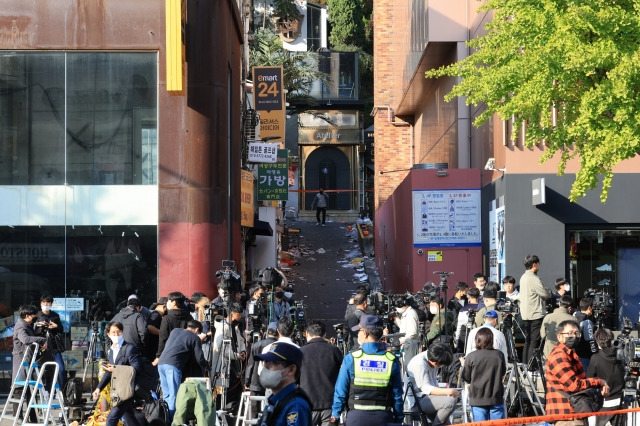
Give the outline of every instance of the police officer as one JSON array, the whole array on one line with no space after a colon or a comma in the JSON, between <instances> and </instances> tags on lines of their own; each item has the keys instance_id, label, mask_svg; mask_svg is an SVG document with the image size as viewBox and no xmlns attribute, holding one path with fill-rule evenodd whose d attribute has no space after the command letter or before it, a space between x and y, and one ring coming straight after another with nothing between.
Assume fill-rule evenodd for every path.
<instances>
[{"instance_id":1,"label":"police officer","mask_svg":"<svg viewBox=\"0 0 640 426\"><path fill-rule=\"evenodd\" d=\"M358 340L362 348L345 356L336 382L332 410L331 423L338 423L340 414L346 405L349 409L346 419L346 426L374 426L383 425L397 421L401 422L403 418L403 396L401 368L396 357L378 343L383 334L383 321L380 317L371 315L362 315L359 325L353 327L353 331L358 331Z\"/></svg>"},{"instance_id":2,"label":"police officer","mask_svg":"<svg viewBox=\"0 0 640 426\"><path fill-rule=\"evenodd\" d=\"M255 355L256 359L264 362L264 367L259 374L260 383L265 388L270 389L274 393L267 399L268 404L262 412L259 423L260 426L284 425L291 426L311 426L311 406L305 392L295 384L300 381L300 371L303 355L299 348L291 344L283 342L275 342L266 353Z\"/></svg>"}]
</instances>

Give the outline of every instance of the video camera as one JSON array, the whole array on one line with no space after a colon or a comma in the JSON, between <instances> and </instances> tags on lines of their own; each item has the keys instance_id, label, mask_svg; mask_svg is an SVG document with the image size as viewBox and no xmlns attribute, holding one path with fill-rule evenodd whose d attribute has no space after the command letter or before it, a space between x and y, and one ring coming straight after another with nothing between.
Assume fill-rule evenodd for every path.
<instances>
[{"instance_id":1,"label":"video camera","mask_svg":"<svg viewBox=\"0 0 640 426\"><path fill-rule=\"evenodd\" d=\"M613 345L617 350L616 355L618 359L622 361L632 375L637 377L640 372L640 338L631 337L630 334L633 328L633 323L628 317L624 317L622 327L621 333L616 340L614 340Z\"/></svg>"},{"instance_id":2,"label":"video camera","mask_svg":"<svg viewBox=\"0 0 640 426\"><path fill-rule=\"evenodd\" d=\"M236 266L233 260L222 260L222 266L224 269L216 271L215 276L220 279L221 284L221 289L225 290L225 292L233 292L237 293L242 291L241 284L241 277L237 274L235 270Z\"/></svg>"},{"instance_id":3,"label":"video camera","mask_svg":"<svg viewBox=\"0 0 640 426\"><path fill-rule=\"evenodd\" d=\"M518 302L506 297L506 291L499 291L497 296L495 309L502 313L513 315L519 312Z\"/></svg>"}]
</instances>

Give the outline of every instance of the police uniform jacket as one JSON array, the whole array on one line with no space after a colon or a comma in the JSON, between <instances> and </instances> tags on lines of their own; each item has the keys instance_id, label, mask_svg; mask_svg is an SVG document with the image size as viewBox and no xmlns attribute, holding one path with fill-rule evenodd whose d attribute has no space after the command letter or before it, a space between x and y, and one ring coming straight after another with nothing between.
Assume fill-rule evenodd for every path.
<instances>
[{"instance_id":1,"label":"police uniform jacket","mask_svg":"<svg viewBox=\"0 0 640 426\"><path fill-rule=\"evenodd\" d=\"M355 377L354 353L349 353L344 357L335 387L332 409L332 416L338 418L345 407L349 393L350 387ZM393 410L396 418L403 419L403 390L402 383L401 370L398 360L393 363L391 375L391 388L393 403ZM368 342L363 344L361 350L366 354L384 355L386 351L383 346L376 342Z\"/></svg>"}]
</instances>

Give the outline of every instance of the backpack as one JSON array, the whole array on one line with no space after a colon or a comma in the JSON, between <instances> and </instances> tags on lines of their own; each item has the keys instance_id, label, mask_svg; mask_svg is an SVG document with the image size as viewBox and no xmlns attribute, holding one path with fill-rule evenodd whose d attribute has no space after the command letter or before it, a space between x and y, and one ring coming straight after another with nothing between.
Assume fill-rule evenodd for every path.
<instances>
[{"instance_id":1,"label":"backpack","mask_svg":"<svg viewBox=\"0 0 640 426\"><path fill-rule=\"evenodd\" d=\"M158 419L168 423L169 419L169 409L167 404L165 400L160 398L161 399L152 398L152 400L144 404L143 408L143 412L145 417L148 422Z\"/></svg>"},{"instance_id":2,"label":"backpack","mask_svg":"<svg viewBox=\"0 0 640 426\"><path fill-rule=\"evenodd\" d=\"M81 378L73 378L68 380L63 389L63 397L65 405L72 406L78 406L83 405L84 402L82 397L83 393L83 382Z\"/></svg>"}]
</instances>

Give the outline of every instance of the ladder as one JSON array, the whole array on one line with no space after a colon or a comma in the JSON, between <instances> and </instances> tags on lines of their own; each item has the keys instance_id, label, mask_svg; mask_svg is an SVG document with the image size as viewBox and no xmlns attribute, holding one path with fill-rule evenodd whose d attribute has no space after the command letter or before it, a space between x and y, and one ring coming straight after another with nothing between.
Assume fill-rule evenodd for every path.
<instances>
[{"instance_id":1,"label":"ladder","mask_svg":"<svg viewBox=\"0 0 640 426\"><path fill-rule=\"evenodd\" d=\"M36 413L41 412L38 416L38 423L32 423L24 422L21 426L47 426L49 422L54 423L55 419L51 418L51 410L60 410L63 418L65 426L69 426L66 410L63 403L62 393L58 381L58 365L54 360L43 364L38 375L35 385L37 392L32 392L31 397L27 406L27 413L32 409L36 409ZM51 391L47 394L44 389L43 379L47 370L53 371ZM36 396L39 396L39 402L36 401ZM58 401L54 403L54 397Z\"/></svg>"},{"instance_id":2,"label":"ladder","mask_svg":"<svg viewBox=\"0 0 640 426\"><path fill-rule=\"evenodd\" d=\"M252 396L249 391L242 392L242 396L238 410L238 413L235 426L254 425L258 423L259 417L254 419L252 418L251 405L251 401L263 401L263 407L266 400L266 396Z\"/></svg>"},{"instance_id":3,"label":"ladder","mask_svg":"<svg viewBox=\"0 0 640 426\"><path fill-rule=\"evenodd\" d=\"M36 361L39 353L40 346L36 343L31 343L25 351L18 371L13 382L6 401L0 418L4 420L13 420L12 426L16 426L18 422L29 389L35 390L35 386L39 375L39 367ZM12 416L8 416L7 412L10 406L13 410L14 404L18 404ZM28 416L29 412L27 409L25 416ZM20 396L15 396L18 391Z\"/></svg>"}]
</instances>

